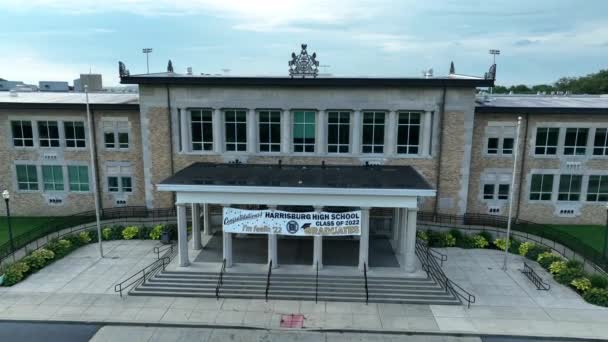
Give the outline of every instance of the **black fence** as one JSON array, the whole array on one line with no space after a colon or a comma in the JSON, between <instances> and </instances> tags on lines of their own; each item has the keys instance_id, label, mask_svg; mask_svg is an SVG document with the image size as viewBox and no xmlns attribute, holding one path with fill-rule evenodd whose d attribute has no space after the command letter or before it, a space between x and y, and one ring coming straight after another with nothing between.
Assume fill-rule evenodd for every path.
<instances>
[{"instance_id":1,"label":"black fence","mask_svg":"<svg viewBox=\"0 0 608 342\"><path fill-rule=\"evenodd\" d=\"M54 233L59 237L59 232L79 226L96 222L95 210L80 213L68 216L54 218L45 223L13 238L15 252L42 238ZM101 220L107 220L137 218L142 218L151 219L152 224L156 218L176 217L176 212L175 208L156 209L148 209L145 207L122 207L118 208L109 208L101 210ZM0 245L0 262L10 256L12 252L10 241ZM96 226L95 225L86 228L90 229Z\"/></svg>"},{"instance_id":2,"label":"black fence","mask_svg":"<svg viewBox=\"0 0 608 342\"><path fill-rule=\"evenodd\" d=\"M577 237L557 229L549 225L539 224L523 220L513 220L511 227L512 231L523 233L523 237L531 240L535 240L534 236L539 237L543 239L552 241L554 245L544 243L549 247L561 252L555 243L567 248L582 257L584 262L601 268L604 272L608 272L608 258L588 244L581 240ZM450 227L450 225L458 225L476 229L485 227L490 229L507 230L508 218L504 216L498 216L482 214L466 214L461 216L457 215L437 214L430 212L418 212L417 219L421 222L430 222L438 224L444 227Z\"/></svg>"}]
</instances>

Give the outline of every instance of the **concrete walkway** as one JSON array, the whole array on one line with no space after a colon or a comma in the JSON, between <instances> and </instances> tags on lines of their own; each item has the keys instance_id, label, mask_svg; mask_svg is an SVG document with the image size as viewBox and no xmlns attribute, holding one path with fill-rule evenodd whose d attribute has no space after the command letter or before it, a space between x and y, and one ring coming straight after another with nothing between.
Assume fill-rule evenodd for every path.
<instances>
[{"instance_id":1,"label":"concrete walkway","mask_svg":"<svg viewBox=\"0 0 608 342\"><path fill-rule=\"evenodd\" d=\"M106 245L109 258L101 260L97 258L97 246L89 245L33 275L23 282L11 288L0 288L0 319L13 320L87 321L108 322L137 322L155 324L186 324L212 326L245 326L279 330L281 314L301 313L305 316L304 327L310 329L365 330L407 332L466 332L476 334L498 334L597 338L608 338L608 309L587 304L573 291L554 282L544 270L538 268L539 274L552 285L551 291L538 291L518 270L522 265L522 258L511 255L510 268L505 274L500 268L503 253L491 250L464 250L453 248L443 250L450 258L443 266L448 276L466 289L470 289L477 297L477 303L469 309L463 306L445 306L351 303L283 301L233 300L194 298L132 297L122 299L113 292L113 284L153 261L155 257L151 250L156 243L149 241L115 241Z\"/></svg>"}]
</instances>

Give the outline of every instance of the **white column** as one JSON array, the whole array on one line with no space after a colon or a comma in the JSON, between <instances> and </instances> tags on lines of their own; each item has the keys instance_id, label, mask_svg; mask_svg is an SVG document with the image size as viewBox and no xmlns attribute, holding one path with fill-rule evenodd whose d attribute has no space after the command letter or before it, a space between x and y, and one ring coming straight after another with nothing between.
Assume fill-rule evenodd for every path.
<instances>
[{"instance_id":1,"label":"white column","mask_svg":"<svg viewBox=\"0 0 608 342\"><path fill-rule=\"evenodd\" d=\"M186 207L182 204L178 204L177 207L178 238L178 258L180 267L185 267L189 266L188 252L187 233L187 222Z\"/></svg>"},{"instance_id":2,"label":"white column","mask_svg":"<svg viewBox=\"0 0 608 342\"><path fill-rule=\"evenodd\" d=\"M233 262L232 253L232 233L227 233L229 232L222 231L223 243L223 257L226 261L226 266L227 268L232 267ZM228 206L229 205L224 205L224 207Z\"/></svg>"},{"instance_id":3,"label":"white column","mask_svg":"<svg viewBox=\"0 0 608 342\"><path fill-rule=\"evenodd\" d=\"M200 212L200 207L198 203L194 203L190 206L192 207L191 213L192 211L192 250L202 250L201 237L201 228L200 221L201 223Z\"/></svg>"},{"instance_id":4,"label":"white column","mask_svg":"<svg viewBox=\"0 0 608 342\"><path fill-rule=\"evenodd\" d=\"M351 153L358 156L361 152L361 146L362 124L362 116L360 110L355 110L353 114L352 127L352 144L351 149L352 147Z\"/></svg>"},{"instance_id":5,"label":"white column","mask_svg":"<svg viewBox=\"0 0 608 342\"><path fill-rule=\"evenodd\" d=\"M189 111L185 109L181 109L180 112L180 123L181 141L181 152L186 152L190 150L190 132L188 123L188 119Z\"/></svg>"},{"instance_id":6,"label":"white column","mask_svg":"<svg viewBox=\"0 0 608 342\"><path fill-rule=\"evenodd\" d=\"M405 250L404 246L407 227L408 222L407 221L407 209L403 208L399 208L399 225L400 223L399 229L398 244L397 242L398 248L398 252L399 254L403 254L404 249ZM402 263L404 263L404 259L402 259Z\"/></svg>"},{"instance_id":7,"label":"white column","mask_svg":"<svg viewBox=\"0 0 608 342\"><path fill-rule=\"evenodd\" d=\"M202 204L203 216L203 230L205 235L209 236L213 235L211 227L211 223L209 209L209 204L205 203L206 204Z\"/></svg>"},{"instance_id":8,"label":"white column","mask_svg":"<svg viewBox=\"0 0 608 342\"><path fill-rule=\"evenodd\" d=\"M291 152L291 137L292 133L291 116L291 112L288 110L283 110L283 114L281 118L281 153L287 154Z\"/></svg>"},{"instance_id":9,"label":"white column","mask_svg":"<svg viewBox=\"0 0 608 342\"><path fill-rule=\"evenodd\" d=\"M400 208L394 208L393 211L393 223L392 221L393 236L392 240L395 253L398 253L399 249L399 245L400 225L400 218L401 212Z\"/></svg>"},{"instance_id":10,"label":"white column","mask_svg":"<svg viewBox=\"0 0 608 342\"><path fill-rule=\"evenodd\" d=\"M423 115L423 121L422 123L423 133L421 137L422 141L422 148L420 154L424 156L431 156L431 149L430 151L432 135L431 137L432 127L431 128L432 123L432 111L426 111Z\"/></svg>"},{"instance_id":11,"label":"white column","mask_svg":"<svg viewBox=\"0 0 608 342\"><path fill-rule=\"evenodd\" d=\"M316 122L316 154L325 154L327 150L326 145L326 123L327 121L326 116L326 112L323 110L319 110L317 115Z\"/></svg>"},{"instance_id":12,"label":"white column","mask_svg":"<svg viewBox=\"0 0 608 342\"><path fill-rule=\"evenodd\" d=\"M278 266L278 244L277 235L275 234L269 234L268 237L268 264L272 259L272 268L277 268ZM268 206L268 209L272 210L276 210L276 206Z\"/></svg>"},{"instance_id":13,"label":"white column","mask_svg":"<svg viewBox=\"0 0 608 342\"><path fill-rule=\"evenodd\" d=\"M249 109L247 117L247 147L248 153L253 154L257 152L257 126L256 113L255 109Z\"/></svg>"},{"instance_id":14,"label":"white column","mask_svg":"<svg viewBox=\"0 0 608 342\"><path fill-rule=\"evenodd\" d=\"M314 236L313 245L313 270L316 270L317 264L320 270L323 266L323 240L322 236ZM321 206L314 206L315 212L321 212L323 211L323 207Z\"/></svg>"},{"instance_id":15,"label":"white column","mask_svg":"<svg viewBox=\"0 0 608 342\"><path fill-rule=\"evenodd\" d=\"M223 123L224 121L222 117L222 113L220 109L215 109L213 112L212 124L213 126L213 135L214 153L222 153L224 149L223 132Z\"/></svg>"},{"instance_id":16,"label":"white column","mask_svg":"<svg viewBox=\"0 0 608 342\"><path fill-rule=\"evenodd\" d=\"M412 273L416 271L416 261L415 248L416 238L417 208L412 208L407 210L407 225L404 242L404 265L406 273Z\"/></svg>"},{"instance_id":17,"label":"white column","mask_svg":"<svg viewBox=\"0 0 608 342\"><path fill-rule=\"evenodd\" d=\"M388 116L387 123L385 126L385 155L389 156L394 154L398 151L396 149L397 141L396 137L397 131L397 113L394 111L389 111Z\"/></svg>"},{"instance_id":18,"label":"white column","mask_svg":"<svg viewBox=\"0 0 608 342\"><path fill-rule=\"evenodd\" d=\"M369 214L370 208L366 207L361 207L361 234L359 242L360 243L359 250L359 270L362 271L364 270L364 264L366 264L368 270L369 268L368 258L369 254L369 226L370 216Z\"/></svg>"}]
</instances>

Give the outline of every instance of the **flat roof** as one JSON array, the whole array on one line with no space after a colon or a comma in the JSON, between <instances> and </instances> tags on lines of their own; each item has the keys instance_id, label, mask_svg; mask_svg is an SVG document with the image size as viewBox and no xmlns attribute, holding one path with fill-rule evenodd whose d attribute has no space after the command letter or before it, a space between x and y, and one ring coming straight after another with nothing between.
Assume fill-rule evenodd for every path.
<instances>
[{"instance_id":1,"label":"flat roof","mask_svg":"<svg viewBox=\"0 0 608 342\"><path fill-rule=\"evenodd\" d=\"M444 86L453 87L489 87L494 85L494 80L475 77L432 77L428 78L420 77L335 77L321 76L304 78L300 77L278 76L238 76L216 75L192 75L173 73L153 73L125 76L121 76L121 84L171 84L217 86L248 86L313 87L348 87L359 88L382 87L440 87Z\"/></svg>"},{"instance_id":2,"label":"flat roof","mask_svg":"<svg viewBox=\"0 0 608 342\"><path fill-rule=\"evenodd\" d=\"M85 107L86 103L85 93L73 92L17 92L16 94L9 92L0 92L0 108L69 108L80 109ZM107 108L110 109L137 109L139 105L139 97L137 93L89 93L89 102L92 108L97 109Z\"/></svg>"},{"instance_id":3,"label":"flat roof","mask_svg":"<svg viewBox=\"0 0 608 342\"><path fill-rule=\"evenodd\" d=\"M608 114L608 95L479 95L476 101L476 112L481 113L514 113L547 114Z\"/></svg>"},{"instance_id":4,"label":"flat roof","mask_svg":"<svg viewBox=\"0 0 608 342\"><path fill-rule=\"evenodd\" d=\"M249 186L270 187L319 188L379 189L390 189L433 190L429 183L412 166L374 165L364 166L310 165L249 164L220 164L197 162L176 173L172 176L162 181L159 185L204 185L245 187Z\"/></svg>"}]
</instances>

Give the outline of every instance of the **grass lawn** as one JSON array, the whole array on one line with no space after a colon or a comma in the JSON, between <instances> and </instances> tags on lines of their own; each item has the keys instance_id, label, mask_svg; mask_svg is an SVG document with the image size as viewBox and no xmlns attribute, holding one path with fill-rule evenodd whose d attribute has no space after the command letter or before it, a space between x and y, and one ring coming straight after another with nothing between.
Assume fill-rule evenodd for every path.
<instances>
[{"instance_id":1,"label":"grass lawn","mask_svg":"<svg viewBox=\"0 0 608 342\"><path fill-rule=\"evenodd\" d=\"M11 216L11 224L14 238L15 237L25 232L40 226L42 224L52 218L46 217L15 217ZM7 220L6 216L0 216L0 244L6 243L9 239L8 227Z\"/></svg>"},{"instance_id":2,"label":"grass lawn","mask_svg":"<svg viewBox=\"0 0 608 342\"><path fill-rule=\"evenodd\" d=\"M576 237L599 252L603 252L605 236L606 227L599 225L552 225L556 229L562 231Z\"/></svg>"}]
</instances>

